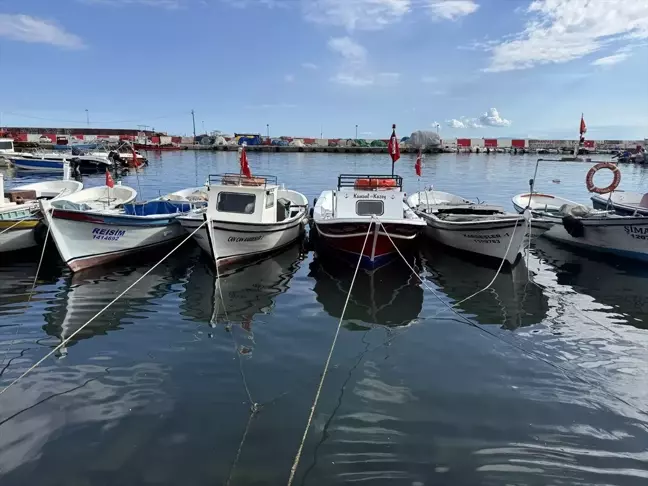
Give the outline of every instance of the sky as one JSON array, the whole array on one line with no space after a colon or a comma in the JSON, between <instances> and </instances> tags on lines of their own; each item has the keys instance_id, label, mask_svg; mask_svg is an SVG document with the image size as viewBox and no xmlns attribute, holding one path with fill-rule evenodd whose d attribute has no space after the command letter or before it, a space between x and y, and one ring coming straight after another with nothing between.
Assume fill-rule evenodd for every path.
<instances>
[{"instance_id":1,"label":"sky","mask_svg":"<svg viewBox=\"0 0 648 486\"><path fill-rule=\"evenodd\" d=\"M1 126L79 127L90 121L90 127L133 128L144 125L176 135L193 134L191 110L195 110L196 133L215 130L307 137L355 137L366 138L388 138L394 122L401 137L417 130L438 130L443 138L467 137L576 138L582 112L588 125L588 139L642 139L648 136L648 0L36 0L0 0L0 85L4 94L0 106Z\"/></svg>"}]
</instances>

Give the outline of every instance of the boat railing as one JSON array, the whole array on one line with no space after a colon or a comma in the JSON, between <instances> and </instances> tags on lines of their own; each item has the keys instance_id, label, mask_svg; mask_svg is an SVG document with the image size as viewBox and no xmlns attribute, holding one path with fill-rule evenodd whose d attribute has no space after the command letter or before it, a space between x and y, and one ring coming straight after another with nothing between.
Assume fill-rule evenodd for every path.
<instances>
[{"instance_id":1,"label":"boat railing","mask_svg":"<svg viewBox=\"0 0 648 486\"><path fill-rule=\"evenodd\" d=\"M245 186L266 187L269 185L278 185L277 177L272 175L255 175L249 178L242 174L238 173L223 173L221 174L210 174L207 179L208 185L234 185Z\"/></svg>"},{"instance_id":2,"label":"boat railing","mask_svg":"<svg viewBox=\"0 0 648 486\"><path fill-rule=\"evenodd\" d=\"M338 190L346 187L366 189L398 189L402 192L403 182L402 177L397 175L376 175L340 174L338 178Z\"/></svg>"}]
</instances>

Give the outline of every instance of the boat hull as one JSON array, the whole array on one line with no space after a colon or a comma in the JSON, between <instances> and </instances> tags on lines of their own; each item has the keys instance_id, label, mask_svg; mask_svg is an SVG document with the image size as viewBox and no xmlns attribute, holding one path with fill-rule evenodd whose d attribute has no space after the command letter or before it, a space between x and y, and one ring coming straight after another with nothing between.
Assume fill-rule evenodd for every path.
<instances>
[{"instance_id":1,"label":"boat hull","mask_svg":"<svg viewBox=\"0 0 648 486\"><path fill-rule=\"evenodd\" d=\"M339 221L326 223L316 222L315 225L317 242L336 252L340 257L353 263L357 263L360 258L360 267L367 269L376 269L392 261L398 254L398 249L402 253L408 249L423 229L423 225L403 223L392 223L378 224L374 223L368 236L370 222L363 223Z\"/></svg>"},{"instance_id":2,"label":"boat hull","mask_svg":"<svg viewBox=\"0 0 648 486\"><path fill-rule=\"evenodd\" d=\"M183 217L177 218L186 232L191 233L201 228L192 236L202 250L212 257L219 267L259 257L268 254L293 243L304 234L305 212L299 217L286 222L271 224L258 224L236 223L212 220L200 228L206 221L195 217Z\"/></svg>"},{"instance_id":3,"label":"boat hull","mask_svg":"<svg viewBox=\"0 0 648 486\"><path fill-rule=\"evenodd\" d=\"M35 235L36 228L40 222L40 219L27 219L19 222L16 220L6 220L0 221L0 253L15 251L32 248L38 245Z\"/></svg>"},{"instance_id":4,"label":"boat hull","mask_svg":"<svg viewBox=\"0 0 648 486\"><path fill-rule=\"evenodd\" d=\"M574 237L569 234L563 224L556 224L543 235L554 241L587 249L594 251L614 254L620 256L637 260L648 261L648 217L627 218L582 218L577 220L583 223L583 237Z\"/></svg>"},{"instance_id":5,"label":"boat hull","mask_svg":"<svg viewBox=\"0 0 648 486\"><path fill-rule=\"evenodd\" d=\"M591 198L594 209L603 210L614 210L617 214L627 216L633 216L637 215L648 216L648 208L639 207L638 205L625 204L619 201L610 200L604 195L597 195L592 197Z\"/></svg>"},{"instance_id":6,"label":"boat hull","mask_svg":"<svg viewBox=\"0 0 648 486\"><path fill-rule=\"evenodd\" d=\"M428 222L425 231L426 236L446 246L499 260L505 259L509 264L514 264L523 248L526 234L526 221L522 219L510 219L503 221L484 222L465 224L467 223L448 223L432 218L428 215L420 214Z\"/></svg>"},{"instance_id":7,"label":"boat hull","mask_svg":"<svg viewBox=\"0 0 648 486\"><path fill-rule=\"evenodd\" d=\"M11 160L16 169L20 170L24 170L48 172L63 172L63 161L49 160L45 159L13 158Z\"/></svg>"},{"instance_id":8,"label":"boat hull","mask_svg":"<svg viewBox=\"0 0 648 486\"><path fill-rule=\"evenodd\" d=\"M55 209L46 211L46 215L52 236L61 257L71 270L75 272L88 268L109 263L132 254L154 248L184 236L184 230L174 217L167 216L156 218L113 216L77 211Z\"/></svg>"}]
</instances>

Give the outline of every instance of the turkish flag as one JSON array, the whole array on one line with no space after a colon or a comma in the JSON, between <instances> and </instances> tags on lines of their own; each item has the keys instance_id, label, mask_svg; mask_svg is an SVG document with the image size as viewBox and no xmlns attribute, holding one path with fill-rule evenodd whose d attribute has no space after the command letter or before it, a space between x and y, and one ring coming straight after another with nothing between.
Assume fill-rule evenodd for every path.
<instances>
[{"instance_id":1,"label":"turkish flag","mask_svg":"<svg viewBox=\"0 0 648 486\"><path fill-rule=\"evenodd\" d=\"M108 169L106 169L105 181L105 185L109 187L109 188L113 188L114 186L114 181Z\"/></svg>"},{"instance_id":2,"label":"turkish flag","mask_svg":"<svg viewBox=\"0 0 648 486\"><path fill-rule=\"evenodd\" d=\"M415 166L415 170L418 177L421 177L422 171L422 155L420 150L419 150L416 161Z\"/></svg>"},{"instance_id":3,"label":"turkish flag","mask_svg":"<svg viewBox=\"0 0 648 486\"><path fill-rule=\"evenodd\" d=\"M582 135L587 132L587 128L585 123L583 115L582 114L580 125L580 134Z\"/></svg>"},{"instance_id":4,"label":"turkish flag","mask_svg":"<svg viewBox=\"0 0 648 486\"><path fill-rule=\"evenodd\" d=\"M246 153L245 146L243 146L241 152L240 158L240 162L241 172L248 178L252 178L252 175L250 170Z\"/></svg>"},{"instance_id":5,"label":"turkish flag","mask_svg":"<svg viewBox=\"0 0 648 486\"><path fill-rule=\"evenodd\" d=\"M393 131L390 139L388 145L388 151L394 164L400 157L400 149L397 137L395 131L396 126L394 123L393 127Z\"/></svg>"}]
</instances>

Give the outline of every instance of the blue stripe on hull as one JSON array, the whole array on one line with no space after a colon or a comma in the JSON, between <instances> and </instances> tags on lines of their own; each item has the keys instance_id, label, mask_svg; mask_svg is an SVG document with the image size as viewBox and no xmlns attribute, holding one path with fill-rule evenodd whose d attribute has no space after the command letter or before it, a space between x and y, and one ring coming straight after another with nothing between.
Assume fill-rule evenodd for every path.
<instances>
[{"instance_id":1,"label":"blue stripe on hull","mask_svg":"<svg viewBox=\"0 0 648 486\"><path fill-rule=\"evenodd\" d=\"M12 159L13 163L18 169L35 170L57 170L63 171L63 162L46 160L28 159Z\"/></svg>"}]
</instances>

